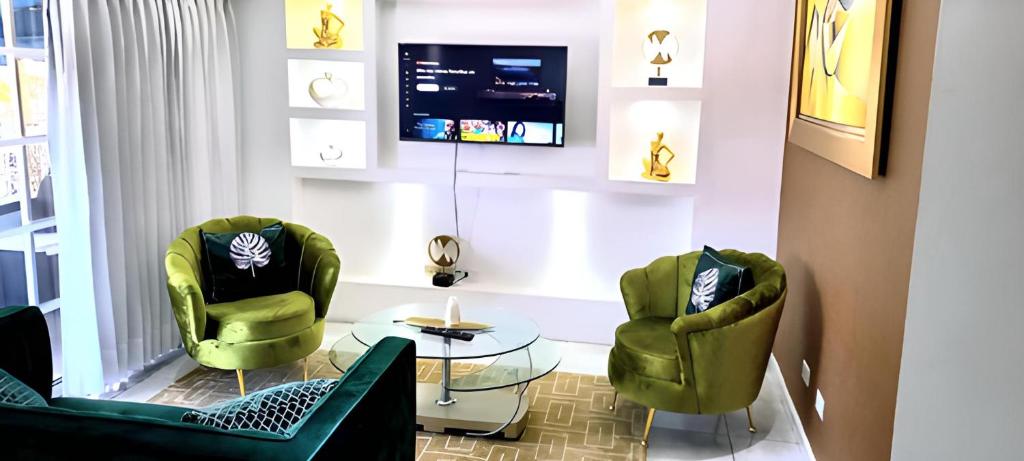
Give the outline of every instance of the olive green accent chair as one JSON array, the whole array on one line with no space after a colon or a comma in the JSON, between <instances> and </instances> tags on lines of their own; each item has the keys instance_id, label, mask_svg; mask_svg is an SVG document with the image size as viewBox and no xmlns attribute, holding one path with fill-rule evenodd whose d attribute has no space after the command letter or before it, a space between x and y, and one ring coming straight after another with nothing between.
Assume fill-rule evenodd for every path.
<instances>
[{"instance_id":1,"label":"olive green accent chair","mask_svg":"<svg viewBox=\"0 0 1024 461\"><path fill-rule=\"evenodd\" d=\"M723 250L722 254L751 269L756 283L753 289L701 313L686 316L685 312L695 268L702 251L659 258L646 267L629 270L620 278L621 289L630 320L617 328L608 366L609 379L616 391L610 409L614 411L618 394L649 408L642 443L646 447L655 409L688 414L722 414L746 408L750 432L756 432L749 407L759 394L769 360L787 291L785 273L782 265L762 254Z\"/></svg>"},{"instance_id":2,"label":"olive green accent chair","mask_svg":"<svg viewBox=\"0 0 1024 461\"><path fill-rule=\"evenodd\" d=\"M168 290L172 307L186 352L200 364L213 368L236 371L240 394L245 395L243 370L273 367L300 359L304 360L305 379L309 377L305 359L320 347L323 339L325 319L339 275L340 263L338 256L329 239L301 225L283 222L286 233L285 242L286 272L293 281L286 284L293 291L223 303L207 304L204 297L203 248L200 230L211 233L232 232L258 232L265 227L281 222L277 219L240 216L235 218L215 219L187 229L169 245L165 258Z\"/></svg>"}]
</instances>

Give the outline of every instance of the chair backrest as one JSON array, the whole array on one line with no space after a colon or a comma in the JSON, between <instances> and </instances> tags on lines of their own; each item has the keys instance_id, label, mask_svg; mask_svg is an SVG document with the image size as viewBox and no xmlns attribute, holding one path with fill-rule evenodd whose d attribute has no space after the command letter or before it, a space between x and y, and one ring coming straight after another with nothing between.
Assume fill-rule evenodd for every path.
<instances>
[{"instance_id":1,"label":"chair backrest","mask_svg":"<svg viewBox=\"0 0 1024 461\"><path fill-rule=\"evenodd\" d=\"M29 386L46 399L50 400L53 377L52 359L48 328L43 314L36 306L0 307L0 368Z\"/></svg>"}]
</instances>

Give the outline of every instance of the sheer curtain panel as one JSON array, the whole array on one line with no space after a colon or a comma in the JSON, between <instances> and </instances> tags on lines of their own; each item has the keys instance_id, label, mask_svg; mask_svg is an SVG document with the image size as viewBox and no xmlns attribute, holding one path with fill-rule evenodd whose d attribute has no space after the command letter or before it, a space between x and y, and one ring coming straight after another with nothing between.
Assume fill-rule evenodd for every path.
<instances>
[{"instance_id":1,"label":"sheer curtain panel","mask_svg":"<svg viewBox=\"0 0 1024 461\"><path fill-rule=\"evenodd\" d=\"M228 0L47 0L50 58L50 139L53 164L55 204L60 241L61 282L64 358L63 395L86 395L104 392L180 342L166 291L163 257L166 246L182 229L211 217L235 215L238 210L239 143L236 110L237 57L233 19Z\"/></svg>"}]
</instances>

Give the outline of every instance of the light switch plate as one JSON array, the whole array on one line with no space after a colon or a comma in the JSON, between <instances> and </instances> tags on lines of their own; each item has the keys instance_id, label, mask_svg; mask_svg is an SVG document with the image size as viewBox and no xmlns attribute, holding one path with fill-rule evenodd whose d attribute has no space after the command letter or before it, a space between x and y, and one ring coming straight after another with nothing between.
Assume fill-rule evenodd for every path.
<instances>
[{"instance_id":1,"label":"light switch plate","mask_svg":"<svg viewBox=\"0 0 1024 461\"><path fill-rule=\"evenodd\" d=\"M825 401L819 388L816 392L815 408L818 414L820 420L824 420Z\"/></svg>"},{"instance_id":2,"label":"light switch plate","mask_svg":"<svg viewBox=\"0 0 1024 461\"><path fill-rule=\"evenodd\" d=\"M809 387L810 375L810 369L805 359L802 362L801 377L805 385L805 387Z\"/></svg>"}]
</instances>

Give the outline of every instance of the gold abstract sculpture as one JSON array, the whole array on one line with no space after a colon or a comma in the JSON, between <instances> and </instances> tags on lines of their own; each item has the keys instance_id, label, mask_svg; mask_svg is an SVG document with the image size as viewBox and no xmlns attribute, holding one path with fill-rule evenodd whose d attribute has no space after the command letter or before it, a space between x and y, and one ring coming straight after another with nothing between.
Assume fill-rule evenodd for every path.
<instances>
[{"instance_id":1,"label":"gold abstract sculpture","mask_svg":"<svg viewBox=\"0 0 1024 461\"><path fill-rule=\"evenodd\" d=\"M455 265L459 258L461 251L460 246L456 238L448 235L440 235L433 238L428 244L428 256L433 263L440 267L442 272L454 272Z\"/></svg>"},{"instance_id":2,"label":"gold abstract sculpture","mask_svg":"<svg viewBox=\"0 0 1024 461\"><path fill-rule=\"evenodd\" d=\"M648 79L649 86L666 86L669 80L661 75L661 67L672 62L679 49L679 43L675 36L666 30L654 30L645 36L643 43L642 50L645 57L650 63L656 66L656 76Z\"/></svg>"},{"instance_id":3,"label":"gold abstract sculpture","mask_svg":"<svg viewBox=\"0 0 1024 461\"><path fill-rule=\"evenodd\" d=\"M668 165L676 156L670 148L663 144L664 133L659 131L655 140L650 141L650 149L649 156L643 159L644 169L643 178L664 182L671 180L671 172ZM664 160L662 152L668 153L668 158Z\"/></svg>"},{"instance_id":4,"label":"gold abstract sculpture","mask_svg":"<svg viewBox=\"0 0 1024 461\"><path fill-rule=\"evenodd\" d=\"M341 31L345 24L341 18L331 11L333 6L330 2L326 2L324 7L320 12L321 26L313 28L313 32L317 39L314 43L314 48L342 48L342 40L340 36ZM336 28L333 24L337 24Z\"/></svg>"}]
</instances>

